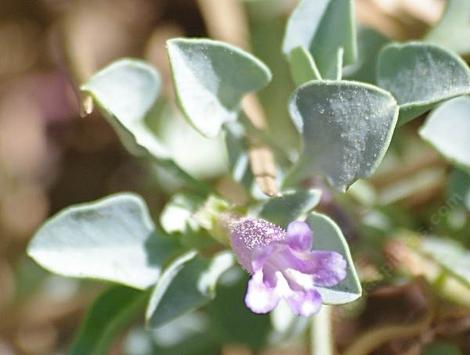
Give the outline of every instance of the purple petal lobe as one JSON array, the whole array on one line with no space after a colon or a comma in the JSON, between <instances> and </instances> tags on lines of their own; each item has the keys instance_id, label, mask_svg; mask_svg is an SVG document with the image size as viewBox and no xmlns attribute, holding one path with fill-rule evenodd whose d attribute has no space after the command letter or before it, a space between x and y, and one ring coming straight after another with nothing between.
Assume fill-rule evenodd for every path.
<instances>
[{"instance_id":1,"label":"purple petal lobe","mask_svg":"<svg viewBox=\"0 0 470 355\"><path fill-rule=\"evenodd\" d=\"M312 231L307 223L299 221L294 221L289 224L287 230L287 240L290 247L297 250L310 250L312 247L313 239L313 235Z\"/></svg>"},{"instance_id":2,"label":"purple petal lobe","mask_svg":"<svg viewBox=\"0 0 470 355\"><path fill-rule=\"evenodd\" d=\"M305 290L293 291L290 295L286 297L286 301L287 301L292 311L297 315L306 316L310 316L318 312L321 306L322 301L321 296L318 291L314 289Z\"/></svg>"},{"instance_id":3,"label":"purple petal lobe","mask_svg":"<svg viewBox=\"0 0 470 355\"><path fill-rule=\"evenodd\" d=\"M335 285L342 281L346 277L347 271L347 265L346 261L342 255L336 252L328 251L314 251L310 253L312 262L309 272L314 275L314 279L315 285L325 287L330 287Z\"/></svg>"},{"instance_id":4,"label":"purple petal lobe","mask_svg":"<svg viewBox=\"0 0 470 355\"><path fill-rule=\"evenodd\" d=\"M251 278L248 284L248 289L245 298L245 303L254 313L258 313L260 314L269 312L275 308L279 302L280 298L277 292L276 288L267 286L265 284L263 281L263 272L258 270Z\"/></svg>"}]
</instances>

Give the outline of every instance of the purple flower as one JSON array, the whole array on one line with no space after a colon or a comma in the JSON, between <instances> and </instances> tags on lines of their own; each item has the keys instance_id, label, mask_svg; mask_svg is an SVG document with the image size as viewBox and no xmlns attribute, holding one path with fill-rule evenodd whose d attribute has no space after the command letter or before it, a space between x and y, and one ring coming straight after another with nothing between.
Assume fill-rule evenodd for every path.
<instances>
[{"instance_id":1,"label":"purple flower","mask_svg":"<svg viewBox=\"0 0 470 355\"><path fill-rule=\"evenodd\" d=\"M248 285L245 301L246 305L255 313L266 313L274 309L281 299L285 300L295 314L306 316L312 315L318 311L322 302L321 296L315 287L330 287L336 285L346 277L346 261L339 253L331 251L312 251L313 234L307 223L297 221L290 223L286 231L278 226L261 219L245 218L235 222L231 226L231 243L241 265L252 275Z\"/></svg>"}]
</instances>

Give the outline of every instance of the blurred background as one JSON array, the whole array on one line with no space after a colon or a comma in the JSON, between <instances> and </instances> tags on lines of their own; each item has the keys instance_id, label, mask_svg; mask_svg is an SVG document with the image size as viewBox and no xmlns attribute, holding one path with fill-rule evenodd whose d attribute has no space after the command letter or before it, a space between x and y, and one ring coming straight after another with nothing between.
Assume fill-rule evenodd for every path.
<instances>
[{"instance_id":1,"label":"blurred background","mask_svg":"<svg viewBox=\"0 0 470 355\"><path fill-rule=\"evenodd\" d=\"M286 18L297 1L290 0L1 0L0 11L0 355L23 354L62 354L70 342L87 307L101 289L95 283L60 278L44 272L25 256L25 248L34 231L48 216L69 205L98 198L117 191L135 191L143 195L156 212L161 208L174 187L157 169L130 156L120 144L113 130L96 111L88 115L79 114L85 109L77 92L78 85L103 66L120 57L141 57L154 64L162 74L165 96L170 102L172 95L164 40L178 36L209 36L247 47L268 64L274 72L274 82L261 95L273 135L294 136L285 104L292 87L278 84L289 82L288 70L280 49ZM356 8L359 24L373 28L385 38L400 40L420 38L441 16L446 1L434 0L356 0ZM229 195L236 188L220 177L226 169L226 157L219 141L207 141L190 130L171 103L157 108L165 111L169 121L158 125L159 134L170 146L178 162L194 175L211 180ZM411 177L430 167L433 172L418 178L418 184L385 190L404 175L392 176L389 171L375 177L374 186L384 188L381 195L385 204L400 207L403 220L411 209L417 217L443 198L445 165L430 149L420 146L410 151L420 151L419 165L406 165L405 177ZM413 308L422 301L413 284L399 289L386 289L368 303L370 315L343 325L339 339L345 343L365 324L373 324L378 319L371 319L377 309L381 310L380 320L393 319ZM273 349L269 354L301 354L306 350L296 345L281 349ZM251 354L242 346L227 344L225 354ZM468 335L459 340L470 354L470 339ZM412 141L419 120L408 128ZM113 353L124 353L118 343ZM361 272L366 275L369 270L366 262ZM394 353L385 348L381 354ZM393 159L387 165L393 167Z\"/></svg>"}]
</instances>

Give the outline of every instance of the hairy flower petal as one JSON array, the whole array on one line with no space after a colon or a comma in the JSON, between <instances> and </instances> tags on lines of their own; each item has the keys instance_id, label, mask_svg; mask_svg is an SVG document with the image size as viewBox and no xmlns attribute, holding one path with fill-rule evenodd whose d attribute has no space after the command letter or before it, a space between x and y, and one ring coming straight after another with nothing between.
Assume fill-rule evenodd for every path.
<instances>
[{"instance_id":1,"label":"hairy flower petal","mask_svg":"<svg viewBox=\"0 0 470 355\"><path fill-rule=\"evenodd\" d=\"M309 250L312 248L313 240L313 234L310 228L307 223L299 221L294 221L289 224L287 230L287 242L291 248L298 250Z\"/></svg>"}]
</instances>

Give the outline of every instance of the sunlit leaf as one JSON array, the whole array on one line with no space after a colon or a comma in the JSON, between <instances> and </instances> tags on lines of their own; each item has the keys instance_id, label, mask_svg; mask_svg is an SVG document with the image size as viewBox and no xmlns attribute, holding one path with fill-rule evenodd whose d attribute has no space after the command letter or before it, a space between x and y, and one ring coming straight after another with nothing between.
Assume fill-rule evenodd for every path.
<instances>
[{"instance_id":1,"label":"sunlit leaf","mask_svg":"<svg viewBox=\"0 0 470 355\"><path fill-rule=\"evenodd\" d=\"M160 92L161 81L158 72L150 65L142 61L134 59L122 59L111 64L93 75L88 82L82 85L81 90L92 95L99 108L119 135L122 142L132 153L141 154L143 149L159 158L168 158L168 152L152 131L146 125L144 118L154 104Z\"/></svg>"},{"instance_id":2,"label":"sunlit leaf","mask_svg":"<svg viewBox=\"0 0 470 355\"><path fill-rule=\"evenodd\" d=\"M287 177L285 184L289 185L317 175L324 176L337 190L344 191L357 179L369 177L375 170L380 163L389 145L395 127L398 114L398 108L394 99L389 93L371 85L354 82L317 81L307 83L296 90L291 98L289 106L292 119L303 137L303 149L299 159L293 169Z\"/></svg>"},{"instance_id":3,"label":"sunlit leaf","mask_svg":"<svg viewBox=\"0 0 470 355\"><path fill-rule=\"evenodd\" d=\"M403 124L429 110L442 101L465 94L470 92L470 71L466 63L455 54L450 51L435 45L413 42L402 44L390 44L383 48L380 53L377 66L377 81L379 86L391 92L395 97L400 107L399 123Z\"/></svg>"},{"instance_id":4,"label":"sunlit leaf","mask_svg":"<svg viewBox=\"0 0 470 355\"><path fill-rule=\"evenodd\" d=\"M307 217L307 222L314 232L315 237L313 249L318 250L326 250L335 251L341 254L347 260L347 275L345 279L337 285L331 288L318 288L319 291L325 304L342 304L351 302L359 298L362 293L362 288L350 253L348 244L339 228L334 221L325 215L313 212Z\"/></svg>"},{"instance_id":5,"label":"sunlit leaf","mask_svg":"<svg viewBox=\"0 0 470 355\"><path fill-rule=\"evenodd\" d=\"M50 219L38 230L28 247L28 254L43 267L50 271L64 276L97 279L119 283L139 289L144 289L152 285L158 280L163 263L176 249L175 241L170 240L155 229L144 201L138 196L128 193L124 193L105 198L94 202L77 205L67 208Z\"/></svg>"},{"instance_id":6,"label":"sunlit leaf","mask_svg":"<svg viewBox=\"0 0 470 355\"><path fill-rule=\"evenodd\" d=\"M240 109L240 102L243 96L252 91L256 91L267 85L271 79L271 72L263 63L253 56L233 46L222 42L205 39L180 39L168 40L168 49L176 92L181 109L191 124L202 134L211 137L217 136L224 124L236 120Z\"/></svg>"},{"instance_id":7,"label":"sunlit leaf","mask_svg":"<svg viewBox=\"0 0 470 355\"><path fill-rule=\"evenodd\" d=\"M420 129L419 133L422 138L429 143L449 161L470 171L470 97L460 97L444 103L431 113L424 124Z\"/></svg>"}]
</instances>

